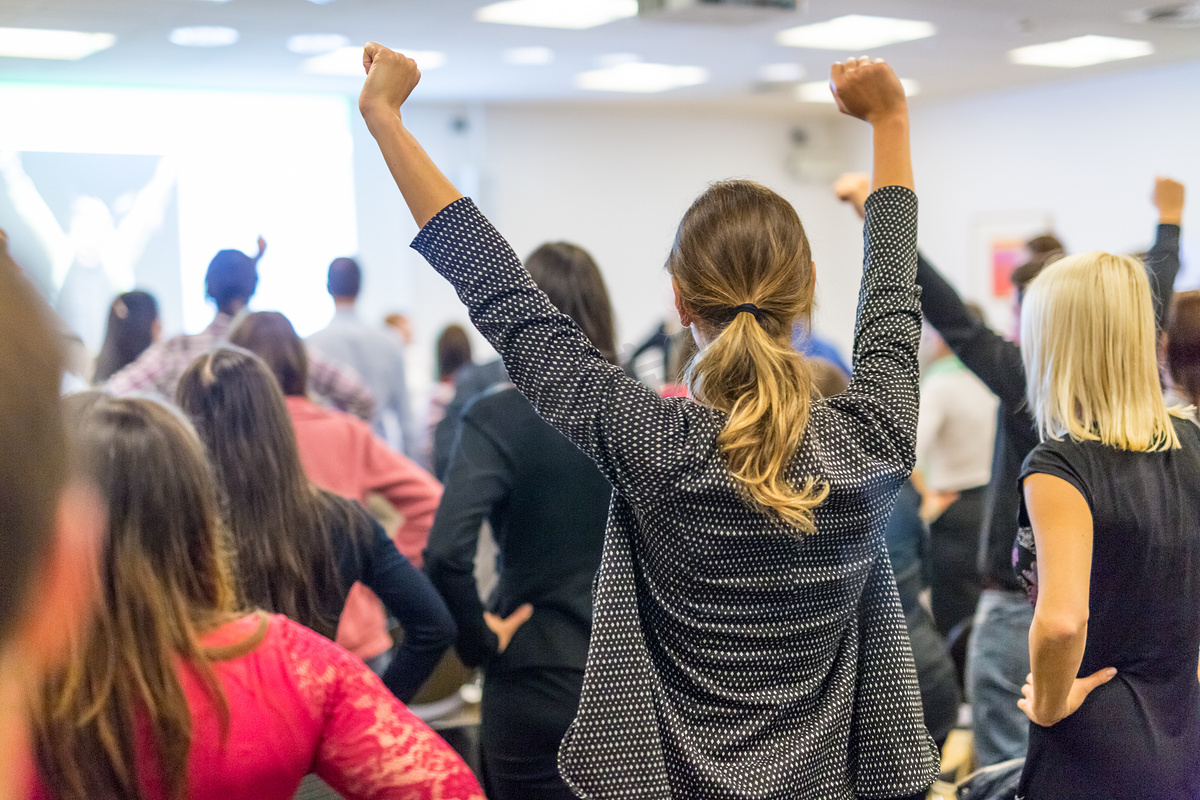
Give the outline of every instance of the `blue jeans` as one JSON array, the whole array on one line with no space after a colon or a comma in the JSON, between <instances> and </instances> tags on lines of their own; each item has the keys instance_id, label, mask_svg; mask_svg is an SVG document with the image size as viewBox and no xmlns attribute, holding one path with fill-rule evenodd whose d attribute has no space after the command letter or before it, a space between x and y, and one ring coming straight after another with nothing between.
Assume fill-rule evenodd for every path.
<instances>
[{"instance_id":1,"label":"blue jeans","mask_svg":"<svg viewBox=\"0 0 1200 800\"><path fill-rule=\"evenodd\" d=\"M978 766L983 767L1026 756L1030 721L1016 703L1022 698L1021 689L1030 670L1028 636L1033 617L1033 607L1022 591L984 590L980 597L968 650L966 684L968 699L971 704L974 745Z\"/></svg>"}]
</instances>

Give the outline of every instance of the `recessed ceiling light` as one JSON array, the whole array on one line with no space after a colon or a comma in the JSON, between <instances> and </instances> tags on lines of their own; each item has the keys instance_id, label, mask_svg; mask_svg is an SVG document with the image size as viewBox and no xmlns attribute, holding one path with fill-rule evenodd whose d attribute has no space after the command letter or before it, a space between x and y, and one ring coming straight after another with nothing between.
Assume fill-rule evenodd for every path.
<instances>
[{"instance_id":1,"label":"recessed ceiling light","mask_svg":"<svg viewBox=\"0 0 1200 800\"><path fill-rule=\"evenodd\" d=\"M801 102L812 103L821 103L834 104L835 100L831 91L829 81L816 81L801 84L795 88L795 99ZM916 80L902 78L900 81L907 97L912 97L918 94L920 90L920 85Z\"/></svg>"},{"instance_id":2,"label":"recessed ceiling light","mask_svg":"<svg viewBox=\"0 0 1200 800\"><path fill-rule=\"evenodd\" d=\"M239 40L239 34L236 29L218 26L175 27L169 34L169 41L174 44L189 47L219 47L233 45Z\"/></svg>"},{"instance_id":3,"label":"recessed ceiling light","mask_svg":"<svg viewBox=\"0 0 1200 800\"><path fill-rule=\"evenodd\" d=\"M891 44L915 40L935 35L937 28L930 22L861 15L847 15L819 23L792 28L779 32L776 36L777 43L788 46L860 52Z\"/></svg>"},{"instance_id":4,"label":"recessed ceiling light","mask_svg":"<svg viewBox=\"0 0 1200 800\"><path fill-rule=\"evenodd\" d=\"M762 65L759 70L759 78L764 81L774 83L797 81L804 77L806 71L803 65L791 62Z\"/></svg>"},{"instance_id":5,"label":"recessed ceiling light","mask_svg":"<svg viewBox=\"0 0 1200 800\"><path fill-rule=\"evenodd\" d=\"M551 64L554 59L554 51L548 47L536 46L512 48L505 50L502 56L504 63L522 66L537 66Z\"/></svg>"},{"instance_id":6,"label":"recessed ceiling light","mask_svg":"<svg viewBox=\"0 0 1200 800\"><path fill-rule=\"evenodd\" d=\"M1061 41L1023 47L1008 51L1011 62L1018 64L1070 68L1082 67L1111 61L1135 58L1149 55L1155 52L1154 47L1150 42L1097 35L1085 35Z\"/></svg>"},{"instance_id":7,"label":"recessed ceiling light","mask_svg":"<svg viewBox=\"0 0 1200 800\"><path fill-rule=\"evenodd\" d=\"M569 29L586 29L622 19L636 16L638 12L638 0L504 0L477 9L475 19L481 22Z\"/></svg>"},{"instance_id":8,"label":"recessed ceiling light","mask_svg":"<svg viewBox=\"0 0 1200 800\"><path fill-rule=\"evenodd\" d=\"M303 55L313 55L330 52L349 45L349 38L339 34L300 34L289 37L286 46L290 52Z\"/></svg>"},{"instance_id":9,"label":"recessed ceiling light","mask_svg":"<svg viewBox=\"0 0 1200 800\"><path fill-rule=\"evenodd\" d=\"M578 74L575 81L577 88L600 91L648 93L667 91L671 89L704 83L709 77L706 69L693 66L679 66L633 62Z\"/></svg>"},{"instance_id":10,"label":"recessed ceiling light","mask_svg":"<svg viewBox=\"0 0 1200 800\"><path fill-rule=\"evenodd\" d=\"M323 55L318 55L305 59L302 66L303 72L315 74L356 77L365 77L363 62L363 46L344 46ZM446 55L438 51L422 51L399 49L397 51L415 60L419 68L423 71L433 70L444 65L446 61Z\"/></svg>"},{"instance_id":11,"label":"recessed ceiling light","mask_svg":"<svg viewBox=\"0 0 1200 800\"><path fill-rule=\"evenodd\" d=\"M642 57L636 53L624 52L612 53L603 55L597 58L596 62L599 68L606 69L626 64L634 63L643 61Z\"/></svg>"},{"instance_id":12,"label":"recessed ceiling light","mask_svg":"<svg viewBox=\"0 0 1200 800\"><path fill-rule=\"evenodd\" d=\"M117 39L114 34L42 29L10 28L0 28L0 56L7 57L67 60L78 60L94 53L112 47Z\"/></svg>"}]
</instances>

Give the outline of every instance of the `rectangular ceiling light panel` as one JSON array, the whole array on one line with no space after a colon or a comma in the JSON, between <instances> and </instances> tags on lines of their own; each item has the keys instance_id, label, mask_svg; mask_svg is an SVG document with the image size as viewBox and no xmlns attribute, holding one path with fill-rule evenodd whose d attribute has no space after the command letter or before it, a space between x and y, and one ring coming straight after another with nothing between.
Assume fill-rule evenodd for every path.
<instances>
[{"instance_id":1,"label":"rectangular ceiling light panel","mask_svg":"<svg viewBox=\"0 0 1200 800\"><path fill-rule=\"evenodd\" d=\"M580 73L576 78L577 88L599 91L642 93L655 93L682 87L701 84L707 81L708 73L704 68L692 66L678 66L637 62L628 62L601 69Z\"/></svg>"},{"instance_id":2,"label":"rectangular ceiling light panel","mask_svg":"<svg viewBox=\"0 0 1200 800\"><path fill-rule=\"evenodd\" d=\"M636 16L638 12L638 0L504 0L477 9L475 19L481 22L565 29L585 29Z\"/></svg>"},{"instance_id":3,"label":"rectangular ceiling light panel","mask_svg":"<svg viewBox=\"0 0 1200 800\"><path fill-rule=\"evenodd\" d=\"M6 57L69 60L78 60L115 45L116 39L114 34L42 29L10 28L0 28L0 56Z\"/></svg>"},{"instance_id":4,"label":"rectangular ceiling light panel","mask_svg":"<svg viewBox=\"0 0 1200 800\"><path fill-rule=\"evenodd\" d=\"M1151 42L1098 35L1085 35L1061 41L1023 47L1009 51L1009 59L1016 64L1069 68L1075 68L1150 55L1155 52Z\"/></svg>"},{"instance_id":5,"label":"rectangular ceiling light panel","mask_svg":"<svg viewBox=\"0 0 1200 800\"><path fill-rule=\"evenodd\" d=\"M882 46L925 38L935 35L936 29L931 22L862 15L847 15L819 23L792 28L779 32L775 40L782 45L818 49L841 50L859 53Z\"/></svg>"}]
</instances>

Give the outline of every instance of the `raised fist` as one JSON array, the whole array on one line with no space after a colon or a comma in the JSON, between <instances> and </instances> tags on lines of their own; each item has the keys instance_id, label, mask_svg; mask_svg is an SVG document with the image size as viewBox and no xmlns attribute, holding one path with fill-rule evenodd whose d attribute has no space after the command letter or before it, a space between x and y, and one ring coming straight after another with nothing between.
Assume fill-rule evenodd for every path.
<instances>
[{"instance_id":1,"label":"raised fist","mask_svg":"<svg viewBox=\"0 0 1200 800\"><path fill-rule=\"evenodd\" d=\"M1185 200L1185 188L1183 184L1168 177L1157 176L1153 196L1153 201L1160 214L1160 221L1173 224L1180 224Z\"/></svg>"},{"instance_id":2,"label":"raised fist","mask_svg":"<svg viewBox=\"0 0 1200 800\"><path fill-rule=\"evenodd\" d=\"M834 194L839 200L850 204L854 207L860 217L865 217L865 202L870 193L870 176L864 173L847 173L840 176L833 185Z\"/></svg>"},{"instance_id":3,"label":"raised fist","mask_svg":"<svg viewBox=\"0 0 1200 800\"><path fill-rule=\"evenodd\" d=\"M363 63L367 76L359 100L360 111L368 121L371 115L381 113L398 114L401 106L419 82L421 75L415 61L372 41L364 47Z\"/></svg>"},{"instance_id":4,"label":"raised fist","mask_svg":"<svg viewBox=\"0 0 1200 800\"><path fill-rule=\"evenodd\" d=\"M849 59L843 63L834 63L831 68L831 85L837 105L842 112L873 124L883 119L907 113L906 97L901 83L889 65L880 58L872 62L868 57Z\"/></svg>"}]
</instances>

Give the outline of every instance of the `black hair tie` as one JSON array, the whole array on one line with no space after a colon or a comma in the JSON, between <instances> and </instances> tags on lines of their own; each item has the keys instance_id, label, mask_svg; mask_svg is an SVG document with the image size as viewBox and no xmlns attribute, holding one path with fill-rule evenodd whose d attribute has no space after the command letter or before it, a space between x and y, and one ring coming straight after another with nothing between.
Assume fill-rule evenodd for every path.
<instances>
[{"instance_id":1,"label":"black hair tie","mask_svg":"<svg viewBox=\"0 0 1200 800\"><path fill-rule=\"evenodd\" d=\"M728 313L726 319L726 324L730 323L741 313L751 313L759 324L762 325L761 309L752 303L746 303L731 308Z\"/></svg>"}]
</instances>

